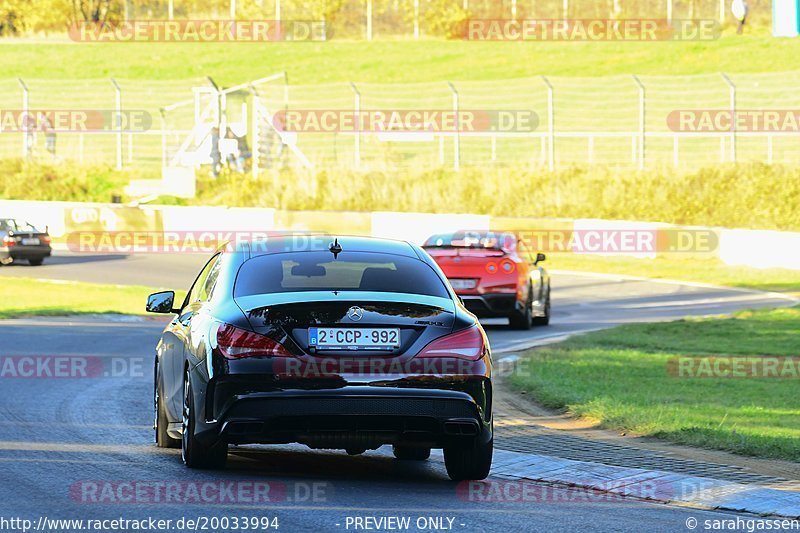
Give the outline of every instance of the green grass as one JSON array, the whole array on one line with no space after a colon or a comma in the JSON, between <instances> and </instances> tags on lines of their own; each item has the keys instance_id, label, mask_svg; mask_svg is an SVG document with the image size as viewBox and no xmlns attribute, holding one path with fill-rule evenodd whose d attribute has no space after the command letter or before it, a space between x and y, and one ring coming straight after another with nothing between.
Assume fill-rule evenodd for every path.
<instances>
[{"instance_id":1,"label":"green grass","mask_svg":"<svg viewBox=\"0 0 800 533\"><path fill-rule=\"evenodd\" d=\"M691 355L796 356L800 338L800 307L784 309L741 312L729 318L684 320L669 323L629 325L576 337L558 345L534 350L525 355L521 369L511 377L513 387L529 392L540 403L550 408L563 409L573 415L598 420L602 426L689 445L730 451L739 454L800 461L800 398L797 394L797 379L744 378L695 378L677 377L668 373L667 367L670 357Z\"/></svg>"},{"instance_id":2,"label":"green grass","mask_svg":"<svg viewBox=\"0 0 800 533\"><path fill-rule=\"evenodd\" d=\"M82 165L72 162L65 162L57 164L39 164L26 162L21 159L0 159L0 175L4 176L0 182L0 199L22 199L52 201L98 202L110 202L113 194L121 194L124 188L135 174L123 171L117 171L106 165Z\"/></svg>"},{"instance_id":3,"label":"green grass","mask_svg":"<svg viewBox=\"0 0 800 533\"><path fill-rule=\"evenodd\" d=\"M117 313L124 314L145 314L145 303L148 295L156 290L147 287L139 286L122 286L77 282L55 281L26 278L3 277L3 298L0 304L0 319L28 316L57 316L61 315Z\"/></svg>"},{"instance_id":4,"label":"green grass","mask_svg":"<svg viewBox=\"0 0 800 533\"><path fill-rule=\"evenodd\" d=\"M266 45L243 43L115 43L107 44L95 43L1 42L0 69L8 78L83 79L115 77L133 80L183 80L212 75L218 83L231 85L286 70L293 84L320 83L354 80L377 83L473 79L482 80L537 76L541 74L570 76L628 74L694 74L723 71L736 72L768 72L800 69L800 42L795 39L776 39L763 32L738 36L727 28L721 40L699 42L627 42L565 43L543 42L514 43L427 39L423 40L335 41L324 43L275 43Z\"/></svg>"},{"instance_id":5,"label":"green grass","mask_svg":"<svg viewBox=\"0 0 800 533\"><path fill-rule=\"evenodd\" d=\"M549 255L547 263L549 269L556 269L635 276L659 279L678 280L785 293L800 296L800 271L774 268L770 269L755 269L748 267L727 265L715 258L697 258L683 257L679 254L657 257L653 259L638 259L627 257L609 257L558 253Z\"/></svg>"}]
</instances>

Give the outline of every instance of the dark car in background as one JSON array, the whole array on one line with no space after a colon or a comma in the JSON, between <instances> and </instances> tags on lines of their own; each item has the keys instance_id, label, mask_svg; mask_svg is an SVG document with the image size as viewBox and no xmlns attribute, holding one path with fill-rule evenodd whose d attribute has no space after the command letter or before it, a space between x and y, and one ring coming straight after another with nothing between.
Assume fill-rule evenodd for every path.
<instances>
[{"instance_id":1,"label":"dark car in background","mask_svg":"<svg viewBox=\"0 0 800 533\"><path fill-rule=\"evenodd\" d=\"M19 260L27 260L30 265L38 266L42 264L45 258L51 256L51 239L47 230L41 231L29 223L16 219L8 218L0 219L0 264L7 264Z\"/></svg>"},{"instance_id":2,"label":"dark car in background","mask_svg":"<svg viewBox=\"0 0 800 533\"><path fill-rule=\"evenodd\" d=\"M354 237L334 239L303 235L240 243L222 248L206 263L183 302L175 302L172 290L149 296L147 311L176 314L164 331L156 349L154 395L156 443L162 447L181 447L184 464L194 468L216 468L226 464L228 444L271 444L299 442L316 449L343 449L354 455L391 443L397 460L426 460L432 448L443 448L447 472L453 480L482 479L488 475L493 451L491 359L489 342L479 322L462 305L436 264L422 248L406 242Z\"/></svg>"},{"instance_id":3,"label":"dark car in background","mask_svg":"<svg viewBox=\"0 0 800 533\"><path fill-rule=\"evenodd\" d=\"M508 317L511 328L528 329L535 325L549 325L551 311L550 296L550 277L541 264L546 258L544 254L535 252L513 233L468 230L431 235L422 246L438 264L449 280L452 287L470 311L480 318Z\"/></svg>"}]
</instances>

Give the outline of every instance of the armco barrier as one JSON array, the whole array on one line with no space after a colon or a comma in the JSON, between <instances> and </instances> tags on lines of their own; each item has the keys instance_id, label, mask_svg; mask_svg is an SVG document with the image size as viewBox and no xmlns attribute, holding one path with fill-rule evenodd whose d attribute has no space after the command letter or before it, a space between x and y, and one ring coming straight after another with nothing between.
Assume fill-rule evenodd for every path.
<instances>
[{"instance_id":1,"label":"armco barrier","mask_svg":"<svg viewBox=\"0 0 800 533\"><path fill-rule=\"evenodd\" d=\"M800 270L800 233L793 232L689 227L682 227L659 223L589 219L554 219L507 217L492 217L485 215L380 212L286 211L268 208L191 207L146 205L134 207L117 204L0 200L0 218L20 218L42 228L48 226L57 248L62 247L67 233L77 231L286 231L321 232L343 235L369 235L390 238L398 238L420 243L432 233L461 229L508 231L533 230L627 230L677 229L712 231L719 236L719 245L711 252L726 264L765 268L783 268ZM652 258L654 254L626 253L628 257Z\"/></svg>"},{"instance_id":2,"label":"armco barrier","mask_svg":"<svg viewBox=\"0 0 800 533\"><path fill-rule=\"evenodd\" d=\"M800 233L790 232L743 230L733 229L723 229L720 233L720 259L727 264L763 268L784 268L796 270L800 270Z\"/></svg>"}]
</instances>

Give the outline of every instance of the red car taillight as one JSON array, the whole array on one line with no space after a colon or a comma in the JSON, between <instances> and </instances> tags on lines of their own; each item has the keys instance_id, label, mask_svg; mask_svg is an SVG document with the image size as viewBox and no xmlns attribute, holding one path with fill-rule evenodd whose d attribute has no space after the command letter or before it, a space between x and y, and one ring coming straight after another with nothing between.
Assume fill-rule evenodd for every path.
<instances>
[{"instance_id":1,"label":"red car taillight","mask_svg":"<svg viewBox=\"0 0 800 533\"><path fill-rule=\"evenodd\" d=\"M2 240L2 245L6 247L8 247L16 245L16 241L13 237L5 236Z\"/></svg>"},{"instance_id":2,"label":"red car taillight","mask_svg":"<svg viewBox=\"0 0 800 533\"><path fill-rule=\"evenodd\" d=\"M486 348L483 335L479 327L476 325L469 328L446 336L433 341L426 346L416 357L424 358L437 357L444 357L471 360L478 360L484 355Z\"/></svg>"},{"instance_id":3,"label":"red car taillight","mask_svg":"<svg viewBox=\"0 0 800 533\"><path fill-rule=\"evenodd\" d=\"M49 236L44 236L40 237L40 242L44 244L50 244L51 242L51 237Z\"/></svg>"},{"instance_id":4,"label":"red car taillight","mask_svg":"<svg viewBox=\"0 0 800 533\"><path fill-rule=\"evenodd\" d=\"M271 338L226 324L221 324L217 331L217 348L226 359L239 359L258 356L281 357L290 357L291 355L282 344Z\"/></svg>"}]
</instances>

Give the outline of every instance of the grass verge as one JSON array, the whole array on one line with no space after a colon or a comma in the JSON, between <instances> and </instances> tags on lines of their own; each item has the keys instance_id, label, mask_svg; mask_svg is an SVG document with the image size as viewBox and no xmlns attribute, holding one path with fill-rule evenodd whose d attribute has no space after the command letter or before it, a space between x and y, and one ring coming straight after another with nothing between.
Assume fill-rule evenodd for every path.
<instances>
[{"instance_id":1,"label":"grass verge","mask_svg":"<svg viewBox=\"0 0 800 533\"><path fill-rule=\"evenodd\" d=\"M0 319L13 318L28 316L56 316L60 315L117 313L122 314L146 314L144 309L147 296L155 289L141 286L131 286L111 285L77 282L4 277L2 282L3 290L3 298L0 304Z\"/></svg>"},{"instance_id":2,"label":"grass verge","mask_svg":"<svg viewBox=\"0 0 800 533\"><path fill-rule=\"evenodd\" d=\"M698 258L682 257L678 254L657 257L653 259L637 259L629 257L614 257L560 253L548 255L547 268L554 269L625 275L658 279L678 280L783 293L792 296L800 297L800 271L776 268L764 269L755 269L750 267L726 265L717 258Z\"/></svg>"},{"instance_id":3,"label":"grass verge","mask_svg":"<svg viewBox=\"0 0 800 533\"><path fill-rule=\"evenodd\" d=\"M467 79L487 80L537 76L543 73L554 76L631 74L684 75L713 72L764 72L800 69L799 45L793 39L774 39L766 29L739 36L729 27L720 39L707 41L623 42L507 42L424 39L419 41L399 40L307 42L272 43L256 50L249 44L213 43L99 43L1 42L0 71L14 73L7 78L72 80L77 79L106 79L109 75L124 80L199 80L211 74L217 83L231 85L286 70L293 84L358 81L367 83L426 82Z\"/></svg>"},{"instance_id":4,"label":"grass verge","mask_svg":"<svg viewBox=\"0 0 800 533\"><path fill-rule=\"evenodd\" d=\"M800 170L795 166L748 164L713 166L690 171L656 170L650 172L616 171L607 167L575 167L556 172L520 167L470 168L458 173L446 169L419 170L400 173L381 172L323 171L312 173L285 171L255 181L248 176L226 174L215 180L203 176L198 178L197 197L190 200L162 197L157 202L179 205L221 205L245 207L271 207L288 210L324 210L361 211L392 211L446 213L478 213L504 217L569 218L600 218L610 220L646 220L677 224L759 229L800 230ZM130 176L104 166L87 167L71 164L39 165L15 160L0 160L0 198L9 199L80 201L110 201L112 193L121 194ZM524 229L516 225L525 221L509 220L502 229Z\"/></svg>"},{"instance_id":5,"label":"grass verge","mask_svg":"<svg viewBox=\"0 0 800 533\"><path fill-rule=\"evenodd\" d=\"M528 352L510 381L514 387L532 394L536 401L547 407L565 410L573 415L597 420L605 427L663 439L678 443L733 452L738 454L798 461L800 456L800 398L797 394L798 378L743 377L739 378L678 377L668 371L669 359L678 356L794 356L800 343L800 307L741 312L729 318L683 320L667 323L629 325L576 337L562 343Z\"/></svg>"}]
</instances>

